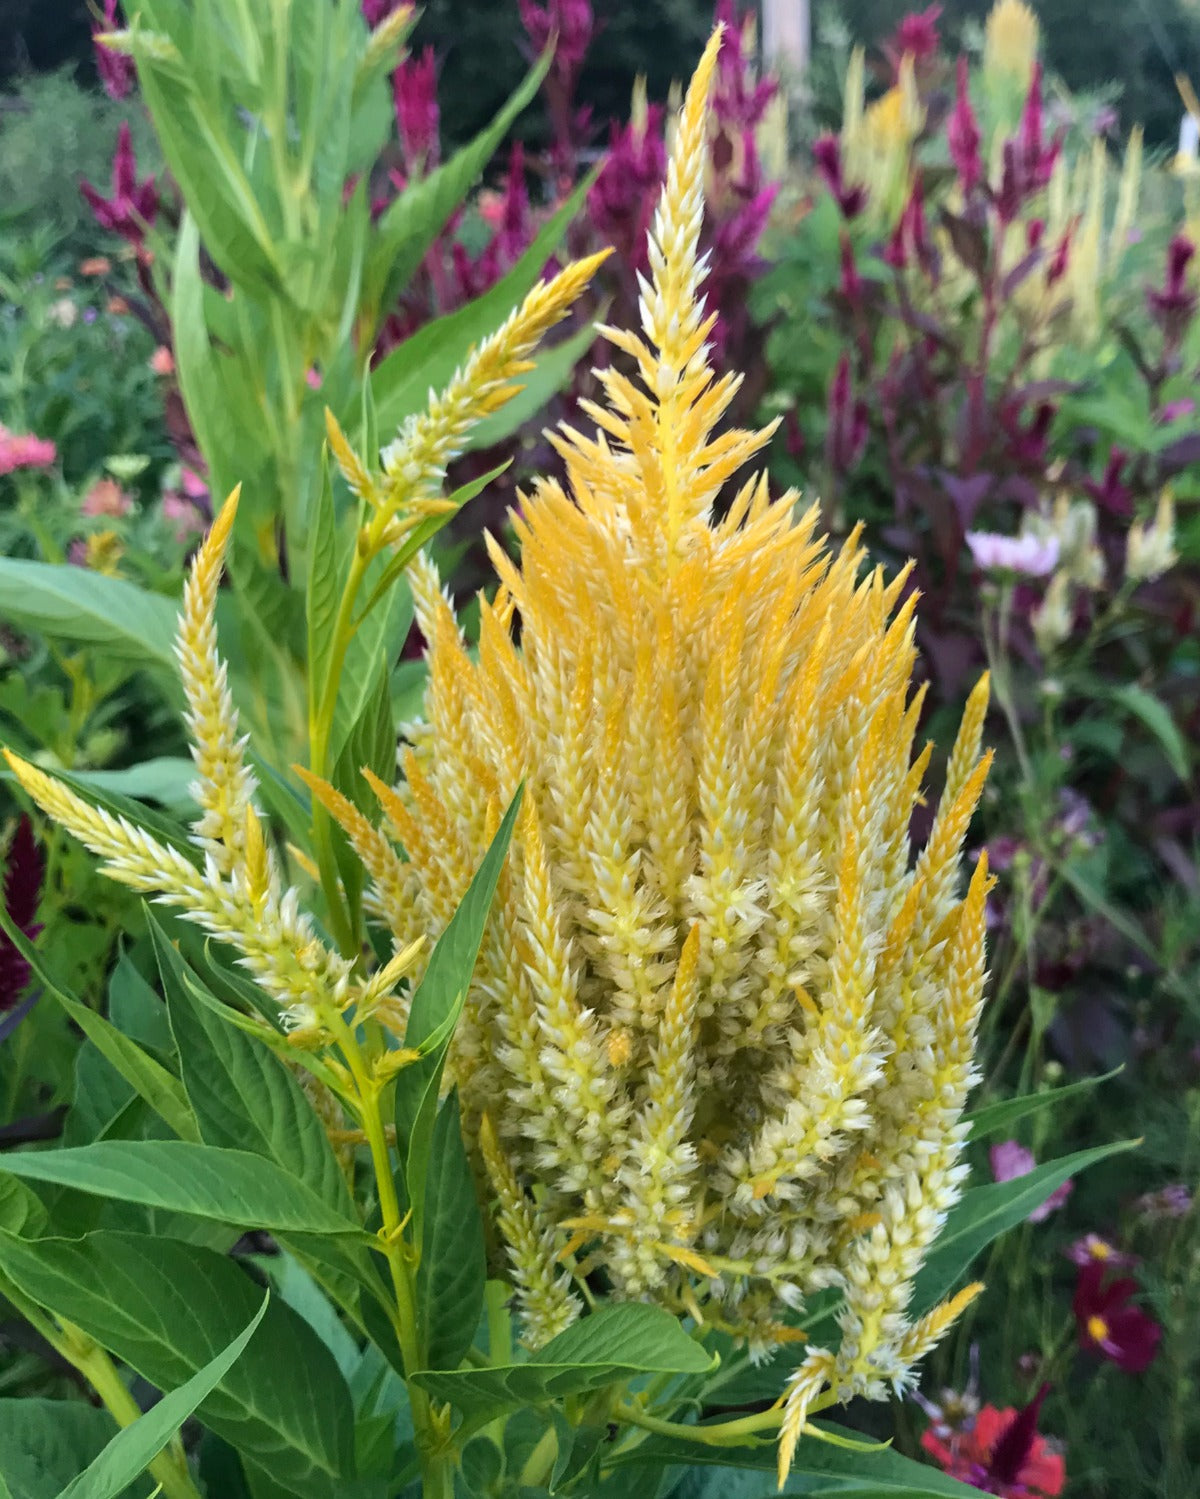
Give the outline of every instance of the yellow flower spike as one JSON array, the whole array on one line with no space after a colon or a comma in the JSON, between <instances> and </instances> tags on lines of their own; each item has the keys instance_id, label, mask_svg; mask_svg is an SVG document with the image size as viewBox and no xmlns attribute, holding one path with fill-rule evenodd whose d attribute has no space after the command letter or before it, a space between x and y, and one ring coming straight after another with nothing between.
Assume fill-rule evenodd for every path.
<instances>
[{"instance_id":1,"label":"yellow flower spike","mask_svg":"<svg viewBox=\"0 0 1200 1499\"><path fill-rule=\"evenodd\" d=\"M534 1202L525 1194L499 1144L490 1117L485 1113L480 1120L479 1139L482 1156L498 1205L498 1219L513 1270L526 1329L524 1341L528 1347L539 1348L576 1320L582 1308L577 1298L570 1293L570 1277L559 1268L554 1228L541 1220Z\"/></svg>"},{"instance_id":2,"label":"yellow flower spike","mask_svg":"<svg viewBox=\"0 0 1200 1499\"><path fill-rule=\"evenodd\" d=\"M330 408L326 407L324 412L326 431L330 449L347 484L355 496L372 504L378 503L374 483L366 465L353 449Z\"/></svg>"},{"instance_id":3,"label":"yellow flower spike","mask_svg":"<svg viewBox=\"0 0 1200 1499\"><path fill-rule=\"evenodd\" d=\"M409 923L400 919L410 906L410 882L403 863L390 842L342 793L302 765L293 764L292 769L343 830L373 883L379 910L389 917L395 915L398 923L392 932L399 940L406 940Z\"/></svg>"},{"instance_id":4,"label":"yellow flower spike","mask_svg":"<svg viewBox=\"0 0 1200 1499\"><path fill-rule=\"evenodd\" d=\"M1036 14L1023 0L998 0L986 18L984 57L983 64L985 75L1013 79L1022 87L1028 87L1039 48L1040 30Z\"/></svg>"},{"instance_id":5,"label":"yellow flower spike","mask_svg":"<svg viewBox=\"0 0 1200 1499\"><path fill-rule=\"evenodd\" d=\"M360 549L366 558L397 539L397 528L414 506L421 515L446 507L437 497L449 463L461 452L463 439L471 427L504 404L520 390L519 377L533 367L530 357L547 332L565 316L610 252L605 250L569 265L548 282L539 282L503 324L474 350L440 395L432 393L426 410L408 418L395 440L382 452L382 474L369 495L376 513L360 540Z\"/></svg>"},{"instance_id":6,"label":"yellow flower spike","mask_svg":"<svg viewBox=\"0 0 1200 1499\"><path fill-rule=\"evenodd\" d=\"M848 1332L840 1350L812 1349L787 1394L783 1469L809 1415L837 1400L902 1388L934 1325L907 1318L912 1284L964 1177L962 1125L982 996L985 866L961 895L962 849L990 761L981 752L987 682L972 693L925 849L909 843L931 749L915 749L922 695L914 690L916 601L907 576L866 572L861 528L834 551L818 536L816 507L797 520L795 494L773 497L764 476L736 474L771 434L721 430L738 378L712 370L698 246L700 178L715 37L688 92L655 225L638 331L608 331L622 361L601 376L602 400L552 437L566 478L534 483L512 519L521 561L489 545L501 590L481 611L480 648L471 656L429 560L412 567L417 616L430 648L424 715L407 729L406 786L372 784L415 890L401 897L434 934L448 920L462 871L478 865L507 796L523 780L527 793L446 1069L462 1100L466 1137L487 1168L528 1339L536 1344L577 1312L559 1256L583 1252L619 1296L650 1298L674 1312L703 1303L704 1319L766 1352L819 1288L842 1288ZM408 433L404 462L437 449L440 418Z\"/></svg>"},{"instance_id":7,"label":"yellow flower spike","mask_svg":"<svg viewBox=\"0 0 1200 1499\"><path fill-rule=\"evenodd\" d=\"M833 1373L833 1357L826 1350L818 1349L809 1354L795 1374L790 1377L779 1440L777 1473L779 1490L782 1490L789 1474L797 1445L806 1425L809 1411Z\"/></svg>"},{"instance_id":8,"label":"yellow flower spike","mask_svg":"<svg viewBox=\"0 0 1200 1499\"><path fill-rule=\"evenodd\" d=\"M186 722L198 775L191 792L203 812L195 830L200 845L223 875L238 868L243 858L247 811L255 790L255 781L245 762L245 741L239 734L238 717L228 686L226 669L218 654L215 624L215 606L226 553L240 499L240 485L231 492L194 557L185 586L176 649L186 700Z\"/></svg>"}]
</instances>

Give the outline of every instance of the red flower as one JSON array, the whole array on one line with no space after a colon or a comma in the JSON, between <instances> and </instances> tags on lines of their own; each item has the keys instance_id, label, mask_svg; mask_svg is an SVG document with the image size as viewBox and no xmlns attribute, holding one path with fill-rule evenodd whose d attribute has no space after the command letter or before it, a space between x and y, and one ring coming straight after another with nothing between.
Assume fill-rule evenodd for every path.
<instances>
[{"instance_id":1,"label":"red flower","mask_svg":"<svg viewBox=\"0 0 1200 1499\"><path fill-rule=\"evenodd\" d=\"M1005 142L1002 151L1003 170L1000 189L995 198L997 212L1002 223L1011 222L1017 215L1023 203L1048 185L1062 147L1061 134L1048 144L1043 138L1042 69L1039 61L1034 67L1030 87L1017 136Z\"/></svg>"},{"instance_id":2,"label":"red flower","mask_svg":"<svg viewBox=\"0 0 1200 1499\"><path fill-rule=\"evenodd\" d=\"M1146 293L1151 314L1169 337L1178 338L1196 309L1196 296L1187 283L1187 268L1197 252L1194 245L1185 235L1179 234L1173 237L1168 248L1166 275L1163 288Z\"/></svg>"},{"instance_id":3,"label":"red flower","mask_svg":"<svg viewBox=\"0 0 1200 1499\"><path fill-rule=\"evenodd\" d=\"M1064 1459L1037 1431L1038 1415L1049 1386L1044 1384L1034 1400L1020 1410L983 1406L971 1426L943 1440L927 1429L920 1443L949 1475L984 1492L1006 1499L1052 1499L1061 1493L1066 1479Z\"/></svg>"},{"instance_id":4,"label":"red flower","mask_svg":"<svg viewBox=\"0 0 1200 1499\"><path fill-rule=\"evenodd\" d=\"M128 123L121 123L112 171L112 197L106 198L86 180L81 183L81 192L92 208L96 218L102 227L116 233L140 248L147 228L154 222L158 204L157 190L153 175L138 183L136 173L136 158Z\"/></svg>"},{"instance_id":5,"label":"red flower","mask_svg":"<svg viewBox=\"0 0 1200 1499\"><path fill-rule=\"evenodd\" d=\"M114 100L123 100L132 91L136 77L136 67L132 57L112 50L98 40L102 34L121 29L117 0L103 0L103 24L93 23L92 36L97 70L106 93Z\"/></svg>"},{"instance_id":6,"label":"red flower","mask_svg":"<svg viewBox=\"0 0 1200 1499\"><path fill-rule=\"evenodd\" d=\"M980 152L981 134L969 97L967 58L961 55L958 61L956 97L955 105L947 123L947 138L950 155L958 174L959 183L965 198L983 178L983 166Z\"/></svg>"},{"instance_id":7,"label":"red flower","mask_svg":"<svg viewBox=\"0 0 1200 1499\"><path fill-rule=\"evenodd\" d=\"M21 816L10 843L3 885L3 899L6 912L13 925L32 941L42 929L35 919L41 895L44 867L40 851L34 839L31 821L28 816ZM0 1014L14 1009L30 979L29 964L4 932L0 930Z\"/></svg>"},{"instance_id":8,"label":"red flower","mask_svg":"<svg viewBox=\"0 0 1200 1499\"><path fill-rule=\"evenodd\" d=\"M899 72L899 64L905 56L911 57L916 65L926 62L937 54L940 42L937 24L942 12L941 4L932 4L925 11L910 13L904 17L890 40L884 44L884 51L895 72Z\"/></svg>"},{"instance_id":9,"label":"red flower","mask_svg":"<svg viewBox=\"0 0 1200 1499\"><path fill-rule=\"evenodd\" d=\"M818 172L836 201L843 216L848 219L856 217L866 205L866 189L860 186L848 187L843 180L839 140L834 134L826 134L819 137L813 144L813 158Z\"/></svg>"},{"instance_id":10,"label":"red flower","mask_svg":"<svg viewBox=\"0 0 1200 1499\"><path fill-rule=\"evenodd\" d=\"M834 474L845 474L856 466L865 449L869 433L869 412L865 402L855 398L849 359L844 353L840 359L830 386L826 443L826 457Z\"/></svg>"},{"instance_id":11,"label":"red flower","mask_svg":"<svg viewBox=\"0 0 1200 1499\"><path fill-rule=\"evenodd\" d=\"M411 175L419 170L430 171L438 164L440 115L437 91L437 69L433 47L426 47L420 56L408 55L393 72L392 83L395 114L403 150L406 171Z\"/></svg>"},{"instance_id":12,"label":"red flower","mask_svg":"<svg viewBox=\"0 0 1200 1499\"><path fill-rule=\"evenodd\" d=\"M1151 1317L1130 1301L1139 1287L1133 1277L1119 1277L1105 1284L1105 1265L1094 1261L1081 1268L1073 1301L1081 1347L1113 1362L1127 1373L1142 1373L1157 1356L1163 1330Z\"/></svg>"}]
</instances>

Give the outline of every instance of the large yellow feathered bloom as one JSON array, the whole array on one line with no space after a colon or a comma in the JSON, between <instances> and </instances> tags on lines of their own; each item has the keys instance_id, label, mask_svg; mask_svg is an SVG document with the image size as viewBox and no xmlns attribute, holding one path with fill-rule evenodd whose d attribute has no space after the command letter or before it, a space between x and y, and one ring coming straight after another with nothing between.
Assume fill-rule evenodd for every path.
<instances>
[{"instance_id":1,"label":"large yellow feathered bloom","mask_svg":"<svg viewBox=\"0 0 1200 1499\"><path fill-rule=\"evenodd\" d=\"M862 576L858 534L832 554L814 534L815 510L794 521L794 494L772 500L760 476L725 497L726 481L766 444L771 432L716 431L740 382L710 369L699 244L708 86L720 39L714 38L690 86L651 243L640 334L605 330L637 372L600 371L608 405L587 408L595 435L564 428L555 439L569 482L540 481L514 517L522 563L491 548L500 583L473 659L428 562L413 570L419 618L430 645L425 719L410 729L403 784L377 788L392 834L408 854L399 894L377 886L373 900L399 941L445 926L517 784L526 782L524 808L451 1060L468 1124L493 1185L529 1342L542 1343L580 1311L571 1275L601 1267L619 1295L646 1297L744 1335L760 1350L796 1338L807 1297L828 1286L844 1293L840 1349L813 1349L793 1383L784 1430L785 1465L813 1401L899 1387L976 1288L917 1321L906 1316L913 1279L961 1187L964 1101L975 1075L973 1053L984 975L985 860L960 892L961 847L988 768L979 752L987 683L972 694L929 839L914 860L908 833L931 751L912 754L922 695L909 692L914 662L912 602L877 569Z\"/></svg>"}]
</instances>

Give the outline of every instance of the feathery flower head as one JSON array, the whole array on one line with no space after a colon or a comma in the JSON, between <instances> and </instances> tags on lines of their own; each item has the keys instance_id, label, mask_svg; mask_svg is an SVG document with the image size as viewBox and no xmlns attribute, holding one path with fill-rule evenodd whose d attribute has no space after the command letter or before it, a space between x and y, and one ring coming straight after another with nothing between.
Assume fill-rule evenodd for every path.
<instances>
[{"instance_id":1,"label":"feathery flower head","mask_svg":"<svg viewBox=\"0 0 1200 1499\"><path fill-rule=\"evenodd\" d=\"M34 836L32 822L28 816L21 816L9 841L5 862L1 899L11 923L32 942L42 929L36 918L41 898L45 869L43 857ZM15 1008L30 979L30 965L6 933L0 930L0 1015Z\"/></svg>"},{"instance_id":2,"label":"feathery flower head","mask_svg":"<svg viewBox=\"0 0 1200 1499\"><path fill-rule=\"evenodd\" d=\"M421 558L410 572L431 671L422 721L410 727L403 785L374 784L391 834L408 855L398 893L376 885L370 898L395 932L444 930L507 801L522 781L526 798L448 1067L496 1199L528 1342L538 1345L581 1310L572 1278L602 1267L618 1296L644 1297L745 1338L756 1352L797 1340L807 1296L830 1285L844 1292L840 1350L814 1349L791 1384L781 1452L785 1467L811 1408L902 1386L979 1286L932 1310L910 1311L913 1279L962 1187L963 1103L975 1077L974 1038L982 998L987 858L980 859L966 895L958 888L962 845L989 766L980 752L987 680L972 693L929 840L913 861L908 831L931 751L912 752L922 699L911 691L914 600L901 600L907 577L863 571L858 533L833 554L815 533L816 508L794 521L794 493L772 500L763 476L722 497L727 481L766 445L774 431L717 430L740 381L712 370L700 251L708 93L721 35L716 33L687 92L650 241L639 331L604 330L629 364L597 372L608 402L584 406L595 434L563 426L554 437L567 481L540 480L512 518L523 547L520 567L493 543L500 591L482 606L478 658L472 658L433 567Z\"/></svg>"},{"instance_id":3,"label":"feathery flower head","mask_svg":"<svg viewBox=\"0 0 1200 1499\"><path fill-rule=\"evenodd\" d=\"M1039 47L1039 25L1035 12L1022 0L997 0L987 18L985 30L984 73L992 78L1016 80L1022 87L1027 85L1032 74Z\"/></svg>"},{"instance_id":4,"label":"feathery flower head","mask_svg":"<svg viewBox=\"0 0 1200 1499\"><path fill-rule=\"evenodd\" d=\"M91 207L96 220L103 228L119 235L140 249L143 244L147 228L155 222L158 206L158 194L155 179L152 175L138 182L136 156L129 124L123 121L118 133L118 141L112 168L112 196L106 198L90 183L85 180L80 183L80 191Z\"/></svg>"},{"instance_id":5,"label":"feathery flower head","mask_svg":"<svg viewBox=\"0 0 1200 1499\"><path fill-rule=\"evenodd\" d=\"M105 44L104 36L121 28L118 0L103 0L102 20L93 21L92 35L95 63L103 86L109 97L115 101L123 100L132 92L136 79L136 64L131 56L115 51Z\"/></svg>"}]
</instances>

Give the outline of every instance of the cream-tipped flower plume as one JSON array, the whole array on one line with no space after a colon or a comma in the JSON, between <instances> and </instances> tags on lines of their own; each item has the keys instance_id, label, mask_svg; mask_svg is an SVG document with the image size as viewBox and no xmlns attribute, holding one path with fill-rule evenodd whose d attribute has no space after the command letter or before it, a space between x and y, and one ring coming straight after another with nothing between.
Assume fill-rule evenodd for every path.
<instances>
[{"instance_id":1,"label":"cream-tipped flower plume","mask_svg":"<svg viewBox=\"0 0 1200 1499\"><path fill-rule=\"evenodd\" d=\"M211 935L231 944L258 983L279 1006L282 1022L295 1046L322 1047L343 1011L403 1029L403 1003L395 992L415 960L424 935L408 911L396 923L408 935L385 964L364 979L355 960L325 945L293 888L285 889L253 798L255 785L216 638L215 613L218 586L238 504L234 491L192 562L176 644L187 705L186 717L197 774L191 790L201 811L191 831L203 859L198 863L118 816L93 806L63 783L6 750L4 754L22 786L45 811L98 855L111 877L177 908ZM469 427L511 399L539 341L569 310L603 256L593 256L536 285L495 333L480 343L441 394L431 393L427 412L411 418L382 457L381 473L375 474L353 452L336 422L329 417L330 446L365 512L352 579L361 582L363 560L402 539L413 527L448 506L439 493L446 466ZM405 868L389 843L359 816L350 838L392 913L410 886ZM347 823L357 815L349 802L321 781L319 793ZM391 1051L392 1066L409 1054Z\"/></svg>"},{"instance_id":2,"label":"cream-tipped flower plume","mask_svg":"<svg viewBox=\"0 0 1200 1499\"><path fill-rule=\"evenodd\" d=\"M980 748L987 684L972 695L929 840L914 860L908 834L930 752L912 753L922 697L911 692L914 624L903 580L865 574L857 535L833 554L814 533L815 511L793 520L794 494L772 500L760 476L723 499L725 482L767 443L771 432L715 431L740 382L710 369L699 248L708 87L720 41L714 36L688 91L653 232L640 333L606 330L636 373L599 371L608 404L587 408L596 433L558 432L569 487L540 481L513 518L523 552L519 567L493 545L500 590L483 608L478 658L471 656L430 564L418 562L412 578L431 668L423 721L411 729L405 783L381 795L391 832L407 851L400 905L381 883L374 896L399 938L444 927L509 797L526 781L524 808L451 1060L468 1127L493 1184L529 1343L541 1343L581 1309L571 1277L599 1267L620 1295L647 1298L745 1337L757 1351L799 1339L806 1299L831 1285L844 1293L841 1346L811 1351L790 1388L782 1449L785 1462L813 1405L902 1386L966 1299L910 1318L913 1279L962 1185L963 1124L984 976L985 861L959 891L962 844L988 770Z\"/></svg>"}]
</instances>

